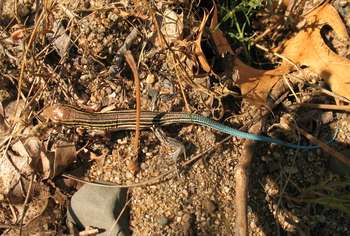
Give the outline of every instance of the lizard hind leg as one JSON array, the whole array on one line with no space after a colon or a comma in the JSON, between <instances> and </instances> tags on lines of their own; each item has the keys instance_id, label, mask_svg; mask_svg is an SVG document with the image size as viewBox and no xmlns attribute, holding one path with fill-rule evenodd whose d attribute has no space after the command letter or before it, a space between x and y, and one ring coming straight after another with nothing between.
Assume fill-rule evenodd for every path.
<instances>
[{"instance_id":1,"label":"lizard hind leg","mask_svg":"<svg viewBox=\"0 0 350 236\"><path fill-rule=\"evenodd\" d=\"M178 163L180 155L184 155L185 160L186 158L186 152L185 147L181 142L174 138L166 136L165 132L160 128L158 127L153 127L152 129L154 132L156 136L161 143L162 145L169 146L174 150L171 154L170 156L173 160L174 161L178 177L180 177L179 162Z\"/></svg>"}]
</instances>

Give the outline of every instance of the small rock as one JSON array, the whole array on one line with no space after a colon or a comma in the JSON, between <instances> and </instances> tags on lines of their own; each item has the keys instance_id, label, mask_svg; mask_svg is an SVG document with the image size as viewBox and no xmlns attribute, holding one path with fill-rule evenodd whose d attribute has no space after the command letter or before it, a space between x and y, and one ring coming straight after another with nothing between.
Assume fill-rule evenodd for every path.
<instances>
[{"instance_id":1,"label":"small rock","mask_svg":"<svg viewBox=\"0 0 350 236\"><path fill-rule=\"evenodd\" d=\"M339 2L339 6L344 7L346 7L349 3L349 1L347 0L340 0Z\"/></svg>"},{"instance_id":2,"label":"small rock","mask_svg":"<svg viewBox=\"0 0 350 236\"><path fill-rule=\"evenodd\" d=\"M326 217L324 215L320 215L319 214L318 219L321 223L324 223L326 221Z\"/></svg>"},{"instance_id":3,"label":"small rock","mask_svg":"<svg viewBox=\"0 0 350 236\"><path fill-rule=\"evenodd\" d=\"M89 0L85 0L84 3L84 8L89 9L91 6L91 4Z\"/></svg>"},{"instance_id":4,"label":"small rock","mask_svg":"<svg viewBox=\"0 0 350 236\"><path fill-rule=\"evenodd\" d=\"M88 74L83 74L82 76L81 74L80 80L87 80L91 78L92 77Z\"/></svg>"},{"instance_id":5,"label":"small rock","mask_svg":"<svg viewBox=\"0 0 350 236\"><path fill-rule=\"evenodd\" d=\"M140 167L142 170L146 170L148 167L148 165L146 163L142 162L140 166Z\"/></svg>"},{"instance_id":6,"label":"small rock","mask_svg":"<svg viewBox=\"0 0 350 236\"><path fill-rule=\"evenodd\" d=\"M183 234L184 236L195 235L195 229L194 225L195 225L196 218L194 214L185 214L183 217L183 224L182 226L183 230Z\"/></svg>"},{"instance_id":7,"label":"small rock","mask_svg":"<svg viewBox=\"0 0 350 236\"><path fill-rule=\"evenodd\" d=\"M131 172L127 171L129 172L126 172L125 177L128 179L133 179L134 177L134 176Z\"/></svg>"},{"instance_id":8,"label":"small rock","mask_svg":"<svg viewBox=\"0 0 350 236\"><path fill-rule=\"evenodd\" d=\"M257 229L255 228L257 227L255 222L253 221L251 221L250 226L251 229L253 230Z\"/></svg>"},{"instance_id":9,"label":"small rock","mask_svg":"<svg viewBox=\"0 0 350 236\"><path fill-rule=\"evenodd\" d=\"M148 74L146 78L146 83L149 84L153 84L155 82L155 78L154 74Z\"/></svg>"},{"instance_id":10,"label":"small rock","mask_svg":"<svg viewBox=\"0 0 350 236\"><path fill-rule=\"evenodd\" d=\"M214 213L216 211L217 207L216 204L211 200L207 199L202 202L202 203L205 210L210 214Z\"/></svg>"},{"instance_id":11,"label":"small rock","mask_svg":"<svg viewBox=\"0 0 350 236\"><path fill-rule=\"evenodd\" d=\"M180 223L182 219L179 215L179 217L176 217L176 222L179 223Z\"/></svg>"},{"instance_id":12,"label":"small rock","mask_svg":"<svg viewBox=\"0 0 350 236\"><path fill-rule=\"evenodd\" d=\"M146 152L145 155L147 157L152 157L152 152Z\"/></svg>"},{"instance_id":13,"label":"small rock","mask_svg":"<svg viewBox=\"0 0 350 236\"><path fill-rule=\"evenodd\" d=\"M96 228L101 230L99 235L130 235L128 227L128 218L126 214L122 215L117 224L113 225L125 203L126 195L126 190L119 188L110 188L86 184L78 190L72 197L71 201L67 210L67 221L73 223L80 230L89 226Z\"/></svg>"},{"instance_id":14,"label":"small rock","mask_svg":"<svg viewBox=\"0 0 350 236\"><path fill-rule=\"evenodd\" d=\"M66 32L63 26L56 24L55 23L54 29L56 32L56 37L54 41L53 42L54 48L55 46L57 53L61 56L59 57L64 57L67 53L71 43L71 40L68 34L66 34Z\"/></svg>"},{"instance_id":15,"label":"small rock","mask_svg":"<svg viewBox=\"0 0 350 236\"><path fill-rule=\"evenodd\" d=\"M263 155L261 158L262 161L266 162L271 161L271 160L270 156L266 155Z\"/></svg>"},{"instance_id":16,"label":"small rock","mask_svg":"<svg viewBox=\"0 0 350 236\"><path fill-rule=\"evenodd\" d=\"M158 220L158 222L161 226L165 226L166 225L169 223L169 219L168 218L164 216L160 216Z\"/></svg>"},{"instance_id":17,"label":"small rock","mask_svg":"<svg viewBox=\"0 0 350 236\"><path fill-rule=\"evenodd\" d=\"M230 192L230 187L226 186L223 187L223 192L228 193Z\"/></svg>"},{"instance_id":18,"label":"small rock","mask_svg":"<svg viewBox=\"0 0 350 236\"><path fill-rule=\"evenodd\" d=\"M323 114L322 112L320 119L322 124L328 124L333 121L333 112L324 112Z\"/></svg>"}]
</instances>

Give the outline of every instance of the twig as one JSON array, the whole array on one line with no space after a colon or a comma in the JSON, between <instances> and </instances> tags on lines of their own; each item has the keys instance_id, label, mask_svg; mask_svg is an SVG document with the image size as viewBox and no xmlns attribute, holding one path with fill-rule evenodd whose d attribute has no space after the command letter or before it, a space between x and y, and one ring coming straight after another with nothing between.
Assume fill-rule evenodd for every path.
<instances>
[{"instance_id":1,"label":"twig","mask_svg":"<svg viewBox=\"0 0 350 236\"><path fill-rule=\"evenodd\" d=\"M294 96L297 102L300 103L300 99L299 98L296 94L293 88L290 83L287 79L285 75L283 75L283 79L285 83L288 87Z\"/></svg>"},{"instance_id":2,"label":"twig","mask_svg":"<svg viewBox=\"0 0 350 236\"><path fill-rule=\"evenodd\" d=\"M24 72L27 62L27 55L29 51L29 50L33 43L37 32L38 32L39 25L41 22L44 16L45 11L43 10L37 20L34 26L34 28L31 35L30 36L29 40L21 59L20 75L18 81L18 86L17 91L18 89L18 94L16 102L16 107L18 110L18 106L20 98L22 84L23 82ZM17 111L16 109L16 113L17 115Z\"/></svg>"},{"instance_id":3,"label":"twig","mask_svg":"<svg viewBox=\"0 0 350 236\"><path fill-rule=\"evenodd\" d=\"M321 141L303 129L302 128L298 128L299 132L304 136L312 143L320 146L321 149L338 160L339 161L347 165L348 166L350 166L350 158L347 157L343 154L339 152L335 149L331 147L327 144Z\"/></svg>"},{"instance_id":4,"label":"twig","mask_svg":"<svg viewBox=\"0 0 350 236\"><path fill-rule=\"evenodd\" d=\"M184 100L185 106L185 108L187 112L191 112L191 110L187 97L185 93L184 88L182 84L182 82L177 72L176 75L177 79L178 77L179 83L178 82L182 96ZM174 69L177 70L177 68Z\"/></svg>"},{"instance_id":5,"label":"twig","mask_svg":"<svg viewBox=\"0 0 350 236\"><path fill-rule=\"evenodd\" d=\"M346 111L350 111L350 106L348 105L342 105L324 104L319 104L303 103L299 103L291 106L299 106L304 107L317 109L330 110Z\"/></svg>"},{"instance_id":6,"label":"twig","mask_svg":"<svg viewBox=\"0 0 350 236\"><path fill-rule=\"evenodd\" d=\"M120 70L124 57L126 53L129 49L133 42L136 40L138 32L137 28L133 28L133 29L126 38L123 44L118 50L116 54L115 63L116 64L111 67L112 71L116 71Z\"/></svg>"},{"instance_id":7,"label":"twig","mask_svg":"<svg viewBox=\"0 0 350 236\"><path fill-rule=\"evenodd\" d=\"M236 213L237 213L235 221L236 223L235 231L237 235L248 235L247 210L247 204L248 188L249 176L247 172L251 162L254 153L253 147L254 141L247 140L244 145L242 154L235 169L235 180L236 184L235 189L235 199ZM269 108L264 110L261 115L256 116L239 130L243 131L247 131L249 126L251 126L250 132L258 134L260 131L262 124L262 119L267 115L279 104L288 96L289 92L285 92L284 94L281 94L279 98L273 103L268 104Z\"/></svg>"},{"instance_id":8,"label":"twig","mask_svg":"<svg viewBox=\"0 0 350 236\"><path fill-rule=\"evenodd\" d=\"M8 197L9 206L11 213L13 217L13 222L17 222L18 220L16 212L13 205L12 204L9 198Z\"/></svg>"},{"instance_id":9,"label":"twig","mask_svg":"<svg viewBox=\"0 0 350 236\"><path fill-rule=\"evenodd\" d=\"M136 155L136 157L139 150L140 126L141 106L141 99L140 86L140 82L136 65L135 61L133 56L129 50L127 50L124 55L126 60L130 67L131 68L134 79L135 88L136 106L136 118L135 131L134 144Z\"/></svg>"},{"instance_id":10,"label":"twig","mask_svg":"<svg viewBox=\"0 0 350 236\"><path fill-rule=\"evenodd\" d=\"M14 224L0 224L0 229L15 229L19 228L19 226Z\"/></svg>"},{"instance_id":11,"label":"twig","mask_svg":"<svg viewBox=\"0 0 350 236\"><path fill-rule=\"evenodd\" d=\"M270 52L272 51L263 46L259 44L255 44L256 47L266 52L272 53L273 55L278 57L281 58L281 59L286 61L294 67L298 71L300 71L300 68L291 60L283 55L278 53L274 51Z\"/></svg>"},{"instance_id":12,"label":"twig","mask_svg":"<svg viewBox=\"0 0 350 236\"><path fill-rule=\"evenodd\" d=\"M131 32L129 33L124 42L122 46L118 49L117 54L117 56L122 56L128 51L130 47L137 37L138 31L138 29L137 28L133 28Z\"/></svg>"},{"instance_id":13,"label":"twig","mask_svg":"<svg viewBox=\"0 0 350 236\"><path fill-rule=\"evenodd\" d=\"M20 221L20 231L19 235L22 236L23 228L23 223L25 215L28 209L28 202L31 194L33 182L34 180L34 174L32 174L31 177L27 192L25 200L23 204L23 210Z\"/></svg>"},{"instance_id":14,"label":"twig","mask_svg":"<svg viewBox=\"0 0 350 236\"><path fill-rule=\"evenodd\" d=\"M119 220L123 214L130 202L131 202L132 198L130 198L124 205L119 214L118 215L117 219L114 222L108 231L108 235L112 236L112 234L111 234L113 229L115 226L119 221Z\"/></svg>"},{"instance_id":15,"label":"twig","mask_svg":"<svg viewBox=\"0 0 350 236\"><path fill-rule=\"evenodd\" d=\"M236 223L235 230L235 234L242 236L248 235L247 210L247 205L248 185L249 177L247 171L250 165L254 152L254 145L255 141L249 140L244 142L243 151L238 163L235 168L234 176L236 184L235 189L235 203L236 217L235 221ZM261 131L262 121L258 121L250 130L250 132L258 134Z\"/></svg>"},{"instance_id":16,"label":"twig","mask_svg":"<svg viewBox=\"0 0 350 236\"><path fill-rule=\"evenodd\" d=\"M342 96L338 95L333 92L323 88L318 88L321 90L319 91L325 94L333 97L340 100L341 101L348 103L350 103L350 100Z\"/></svg>"},{"instance_id":17,"label":"twig","mask_svg":"<svg viewBox=\"0 0 350 236\"><path fill-rule=\"evenodd\" d=\"M84 230L80 232L79 231L79 236L89 236L96 235L100 232L99 229L95 228L89 228Z\"/></svg>"}]
</instances>

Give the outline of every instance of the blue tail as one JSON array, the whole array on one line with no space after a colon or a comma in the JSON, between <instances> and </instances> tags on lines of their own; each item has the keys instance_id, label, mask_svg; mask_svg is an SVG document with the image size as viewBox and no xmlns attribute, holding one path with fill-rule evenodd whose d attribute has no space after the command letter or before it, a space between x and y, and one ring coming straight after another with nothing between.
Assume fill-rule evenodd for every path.
<instances>
[{"instance_id":1,"label":"blue tail","mask_svg":"<svg viewBox=\"0 0 350 236\"><path fill-rule=\"evenodd\" d=\"M275 139L270 137L259 135L243 132L220 123L214 121L209 118L205 117L195 114L190 114L192 122L201 125L214 129L220 132L224 133L237 137L256 141L272 143L292 148L297 149L302 149L306 150L319 148L319 146L317 145L301 145L285 142L279 139Z\"/></svg>"}]
</instances>

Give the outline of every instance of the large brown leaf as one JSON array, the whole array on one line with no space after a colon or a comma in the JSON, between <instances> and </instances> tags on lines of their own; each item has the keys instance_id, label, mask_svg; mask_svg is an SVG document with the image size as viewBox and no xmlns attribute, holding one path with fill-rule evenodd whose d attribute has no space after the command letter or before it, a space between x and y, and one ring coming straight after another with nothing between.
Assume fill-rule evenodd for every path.
<instances>
[{"instance_id":1,"label":"large brown leaf","mask_svg":"<svg viewBox=\"0 0 350 236\"><path fill-rule=\"evenodd\" d=\"M309 13L305 18L306 22L304 27L283 44L279 49L279 53L293 62L298 65L303 65L307 66L312 70L317 73L328 82L334 93L350 99L350 61L338 55L329 49L323 40L320 32L323 26L328 25L333 28L339 38L344 41L350 40L346 29L337 11L329 4L324 4ZM289 62L285 61L277 68L273 70L259 70L246 65L236 58L235 63L240 73L240 77L238 83L241 88L242 94L248 96L265 100L273 87L283 74L288 73L293 66Z\"/></svg>"}]
</instances>

